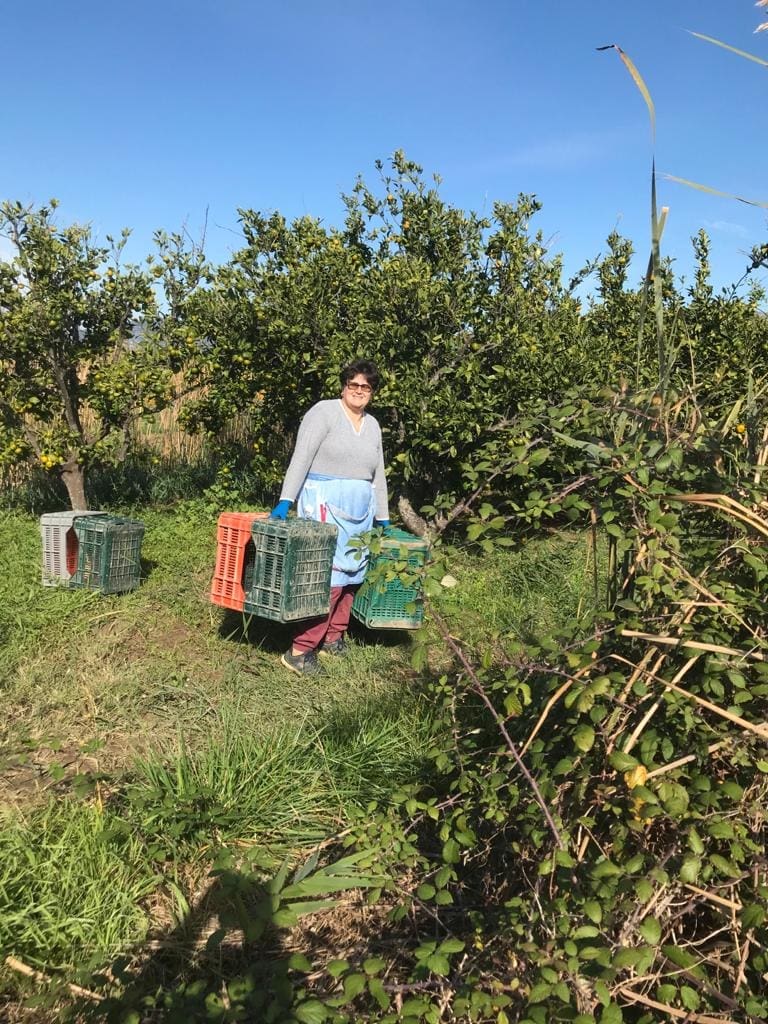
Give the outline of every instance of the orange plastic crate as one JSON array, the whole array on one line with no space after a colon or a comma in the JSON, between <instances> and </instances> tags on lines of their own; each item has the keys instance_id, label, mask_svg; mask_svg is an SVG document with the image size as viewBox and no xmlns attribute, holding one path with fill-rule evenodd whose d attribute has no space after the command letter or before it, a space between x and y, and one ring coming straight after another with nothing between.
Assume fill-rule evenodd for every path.
<instances>
[{"instance_id":1,"label":"orange plastic crate","mask_svg":"<svg viewBox=\"0 0 768 1024\"><path fill-rule=\"evenodd\" d=\"M244 577L249 561L252 568L254 554L251 533L251 525L256 520L269 518L267 512L258 513L248 512L246 513L224 513L219 517L217 529L217 549L216 562L210 595L211 602L222 607L242 612L245 600Z\"/></svg>"}]
</instances>

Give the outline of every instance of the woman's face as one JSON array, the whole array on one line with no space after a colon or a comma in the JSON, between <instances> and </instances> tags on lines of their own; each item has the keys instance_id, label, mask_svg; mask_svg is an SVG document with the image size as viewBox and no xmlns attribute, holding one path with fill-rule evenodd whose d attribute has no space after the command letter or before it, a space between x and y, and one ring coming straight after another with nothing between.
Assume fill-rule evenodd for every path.
<instances>
[{"instance_id":1,"label":"woman's face","mask_svg":"<svg viewBox=\"0 0 768 1024\"><path fill-rule=\"evenodd\" d=\"M371 399L372 393L372 389L366 378L363 374L356 374L344 387L342 393L342 400L349 410L356 413L362 413Z\"/></svg>"}]
</instances>

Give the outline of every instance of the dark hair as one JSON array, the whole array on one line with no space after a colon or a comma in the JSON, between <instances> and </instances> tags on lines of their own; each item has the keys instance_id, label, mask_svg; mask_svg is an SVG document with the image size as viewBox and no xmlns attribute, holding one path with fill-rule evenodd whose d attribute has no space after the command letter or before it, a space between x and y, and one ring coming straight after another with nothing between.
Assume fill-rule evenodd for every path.
<instances>
[{"instance_id":1,"label":"dark hair","mask_svg":"<svg viewBox=\"0 0 768 1024\"><path fill-rule=\"evenodd\" d=\"M372 389L372 392L376 390L379 384L380 378L376 365L371 361L363 359L356 359L341 370L340 377L342 387L346 386L356 375L363 375Z\"/></svg>"}]
</instances>

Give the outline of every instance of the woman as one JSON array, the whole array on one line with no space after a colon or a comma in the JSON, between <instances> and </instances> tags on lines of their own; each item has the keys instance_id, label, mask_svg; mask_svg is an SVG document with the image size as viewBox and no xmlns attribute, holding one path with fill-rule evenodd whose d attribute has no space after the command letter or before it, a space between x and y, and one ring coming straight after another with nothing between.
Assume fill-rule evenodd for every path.
<instances>
[{"instance_id":1,"label":"woman","mask_svg":"<svg viewBox=\"0 0 768 1024\"><path fill-rule=\"evenodd\" d=\"M389 526L387 489L379 423L366 410L379 381L378 371L372 362L358 358L343 369L340 376L342 387L340 399L318 401L304 416L299 429L295 447L284 481L279 502L270 517L285 519L292 503L297 500L298 517L333 523L339 530L332 571L330 609L328 616L311 624L295 637L291 648L280 658L283 666L302 675L318 672L317 652L336 655L344 654L344 638L348 627L354 594L363 580L367 567L366 553L360 558L360 548L350 549L349 539L366 532L373 526Z\"/></svg>"}]
</instances>

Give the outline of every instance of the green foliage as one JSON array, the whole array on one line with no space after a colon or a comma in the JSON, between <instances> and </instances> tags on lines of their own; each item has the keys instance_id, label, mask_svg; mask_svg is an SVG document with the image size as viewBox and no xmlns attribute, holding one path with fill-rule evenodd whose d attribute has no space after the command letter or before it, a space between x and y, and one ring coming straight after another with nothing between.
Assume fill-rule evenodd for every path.
<instances>
[{"instance_id":1,"label":"green foliage","mask_svg":"<svg viewBox=\"0 0 768 1024\"><path fill-rule=\"evenodd\" d=\"M277 484L300 416L314 400L335 392L340 368L359 352L378 361L385 381L375 400L385 430L393 480L420 496L447 491L457 481L445 473L529 397L554 394L565 380L582 379L577 303L560 284L560 260L549 256L540 232L532 234L528 225L540 207L533 197L521 196L516 204L496 204L491 218L484 219L449 206L422 178L420 167L396 153L390 174L380 164L381 185L377 194L360 179L346 199L347 215L343 230L328 230L306 216L289 225L279 214L266 218L254 211L240 211L246 245L218 273L196 308L199 332L212 340L209 356L212 388L187 411L188 420L216 433L235 409L248 408L255 418L254 463L263 477Z\"/></svg>"},{"instance_id":2,"label":"green foliage","mask_svg":"<svg viewBox=\"0 0 768 1024\"><path fill-rule=\"evenodd\" d=\"M435 739L433 718L427 705L417 700L390 706L386 703L332 712L323 726L306 723L304 727L256 735L244 729L242 708L222 708L220 723L206 746L193 752L183 744L174 757L158 752L136 763L136 777L127 793L130 815L143 835L151 840L153 857L168 859L181 853L193 854L197 847L243 839L258 843L264 851L293 850L319 841L335 831L339 822L356 817L371 800L380 799L415 775L423 752Z\"/></svg>"},{"instance_id":3,"label":"green foliage","mask_svg":"<svg viewBox=\"0 0 768 1024\"><path fill-rule=\"evenodd\" d=\"M145 269L120 263L129 232L124 229L119 240L108 237L106 247L94 244L89 226L57 227L54 218L57 202L36 209L7 201L0 206L0 230L7 234L17 252L12 260L0 263L0 462L13 466L31 455L47 470L61 476L74 508L87 507L84 486L86 467L121 460L129 443L131 427L141 418L169 404L176 396L174 373L196 356L199 348L187 329L178 326L186 290L195 289L202 271L200 254L183 251L180 241L158 236L161 266ZM164 278L169 309L161 316L153 285L156 278Z\"/></svg>"},{"instance_id":4,"label":"green foliage","mask_svg":"<svg viewBox=\"0 0 768 1024\"><path fill-rule=\"evenodd\" d=\"M29 964L59 970L96 966L145 936L147 924L140 902L156 888L159 881L146 860L141 842L132 835L125 822L98 807L64 800L23 817L16 815L6 816L0 835L0 950Z\"/></svg>"}]
</instances>

